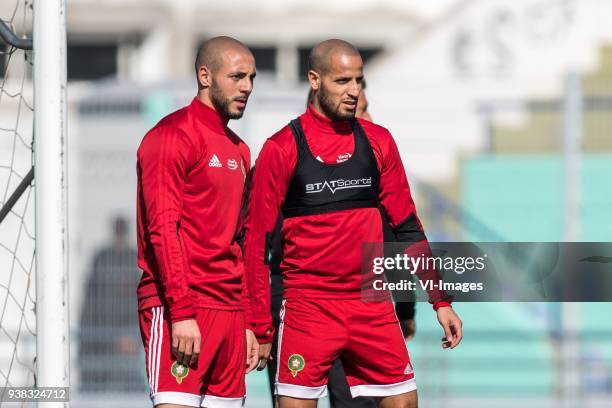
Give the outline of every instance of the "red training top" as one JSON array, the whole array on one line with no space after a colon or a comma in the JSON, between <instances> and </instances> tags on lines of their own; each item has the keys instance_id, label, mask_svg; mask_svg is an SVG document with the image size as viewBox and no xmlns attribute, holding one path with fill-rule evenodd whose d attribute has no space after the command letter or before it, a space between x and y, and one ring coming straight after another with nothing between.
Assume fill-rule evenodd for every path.
<instances>
[{"instance_id":1,"label":"red training top","mask_svg":"<svg viewBox=\"0 0 612 408\"><path fill-rule=\"evenodd\" d=\"M361 298L361 242L383 242L381 218L377 208L359 208L304 217L285 218L282 229L283 257L281 266L286 298L296 297L338 299ZM254 318L254 332L264 342L268 341L271 326L269 284L269 271L264 259L266 234L272 232L296 167L297 155L295 139L289 126L285 126L266 141L257 160L245 226L245 258L251 310ZM410 241L421 251L430 249L418 219L403 165L396 145L388 130L366 120L358 119L373 149L380 175L379 200L399 241ZM326 163L340 163L347 160L354 151L353 127L349 121L333 121L319 114L310 106L300 119L307 144L314 156ZM429 294L431 303L450 300L445 293L436 291Z\"/></svg>"},{"instance_id":2,"label":"red training top","mask_svg":"<svg viewBox=\"0 0 612 408\"><path fill-rule=\"evenodd\" d=\"M172 322L194 318L198 307L227 310L243 309L242 290L243 261L241 249L234 240L240 228L240 215L246 170L250 168L250 152L246 144L226 126L229 120L194 97L191 104L163 118L143 139L137 152L138 197L137 219L138 235L138 265L143 271L138 290L139 309L162 305L169 307Z\"/></svg>"}]
</instances>

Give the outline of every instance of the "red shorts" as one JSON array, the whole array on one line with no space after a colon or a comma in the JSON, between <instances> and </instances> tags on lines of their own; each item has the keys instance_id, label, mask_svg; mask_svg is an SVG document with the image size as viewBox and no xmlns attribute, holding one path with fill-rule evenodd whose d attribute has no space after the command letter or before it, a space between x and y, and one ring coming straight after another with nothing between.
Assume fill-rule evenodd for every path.
<instances>
[{"instance_id":1,"label":"red shorts","mask_svg":"<svg viewBox=\"0 0 612 408\"><path fill-rule=\"evenodd\" d=\"M145 353L146 365L153 405L164 404L178 404L192 407L227 408L242 407L246 391L245 386L246 346L245 329L242 311L228 311L208 309L200 309L196 318L201 334L201 352L196 366L187 367L177 364L171 350L171 325L164 307L159 306L140 311L140 327Z\"/></svg>"},{"instance_id":2,"label":"red shorts","mask_svg":"<svg viewBox=\"0 0 612 408\"><path fill-rule=\"evenodd\" d=\"M367 303L359 299L343 300L313 299L285 299L281 311L281 323L279 329L278 363L275 394L304 399L316 399L327 395L327 380L330 368L337 358L341 359L352 396L365 396L380 397L402 394L416 389L413 370L404 338L391 302Z\"/></svg>"}]
</instances>

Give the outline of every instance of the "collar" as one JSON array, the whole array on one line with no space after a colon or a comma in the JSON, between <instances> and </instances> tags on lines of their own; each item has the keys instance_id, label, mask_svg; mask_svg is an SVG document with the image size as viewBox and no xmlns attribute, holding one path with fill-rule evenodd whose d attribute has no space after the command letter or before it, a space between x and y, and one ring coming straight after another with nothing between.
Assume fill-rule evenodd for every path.
<instances>
[{"instance_id":1,"label":"collar","mask_svg":"<svg viewBox=\"0 0 612 408\"><path fill-rule=\"evenodd\" d=\"M352 134L353 128L353 124L351 120L333 120L315 111L311 103L306 112L306 116L311 120L317 130L325 132L329 132L331 131L337 134Z\"/></svg>"},{"instance_id":2,"label":"collar","mask_svg":"<svg viewBox=\"0 0 612 408\"><path fill-rule=\"evenodd\" d=\"M225 133L229 119L224 115L201 101L195 96L190 105L190 109L194 112L196 117L206 126L210 128L210 129L219 133Z\"/></svg>"}]
</instances>

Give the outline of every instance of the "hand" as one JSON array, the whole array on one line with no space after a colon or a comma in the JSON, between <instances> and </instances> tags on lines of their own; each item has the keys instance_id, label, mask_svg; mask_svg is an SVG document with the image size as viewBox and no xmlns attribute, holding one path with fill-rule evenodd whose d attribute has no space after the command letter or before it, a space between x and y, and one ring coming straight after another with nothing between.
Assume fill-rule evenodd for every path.
<instances>
[{"instance_id":1,"label":"hand","mask_svg":"<svg viewBox=\"0 0 612 408\"><path fill-rule=\"evenodd\" d=\"M246 352L247 356L246 365L247 367L246 372L247 374L253 370L257 365L259 361L259 345L256 338L255 334L252 330L246 329Z\"/></svg>"},{"instance_id":2,"label":"hand","mask_svg":"<svg viewBox=\"0 0 612 408\"><path fill-rule=\"evenodd\" d=\"M437 312L437 317L440 324L443 328L445 335L442 339L442 348L454 348L458 345L462 338L462 322L452 307L440 307Z\"/></svg>"},{"instance_id":3,"label":"hand","mask_svg":"<svg viewBox=\"0 0 612 408\"><path fill-rule=\"evenodd\" d=\"M266 367L268 360L271 360L271 356L270 358L272 344L271 343L268 343L264 344L260 344L259 349L259 360L258 364L257 371L261 371Z\"/></svg>"},{"instance_id":4,"label":"hand","mask_svg":"<svg viewBox=\"0 0 612 408\"><path fill-rule=\"evenodd\" d=\"M172 352L177 361L187 366L196 364L200 353L201 339L200 331L197 323L195 319L190 319L181 321L172 324Z\"/></svg>"},{"instance_id":5,"label":"hand","mask_svg":"<svg viewBox=\"0 0 612 408\"><path fill-rule=\"evenodd\" d=\"M403 335L407 341L411 340L414 337L416 329L416 323L414 319L402 319L400 320L399 321L401 330L402 330Z\"/></svg>"}]
</instances>

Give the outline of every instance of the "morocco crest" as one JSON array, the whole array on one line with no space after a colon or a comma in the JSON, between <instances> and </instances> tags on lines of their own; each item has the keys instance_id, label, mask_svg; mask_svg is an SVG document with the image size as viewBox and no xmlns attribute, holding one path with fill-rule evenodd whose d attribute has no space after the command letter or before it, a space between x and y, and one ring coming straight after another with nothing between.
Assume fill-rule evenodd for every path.
<instances>
[{"instance_id":1,"label":"morocco crest","mask_svg":"<svg viewBox=\"0 0 612 408\"><path fill-rule=\"evenodd\" d=\"M299 354L292 354L289 358L288 363L288 367L293 377L296 377L298 373L299 372L303 370L305 366L305 361L303 357Z\"/></svg>"},{"instance_id":2,"label":"morocco crest","mask_svg":"<svg viewBox=\"0 0 612 408\"><path fill-rule=\"evenodd\" d=\"M175 378L178 384L181 384L183 379L189 374L189 368L185 365L176 361L172 365L171 369L171 373Z\"/></svg>"}]
</instances>

